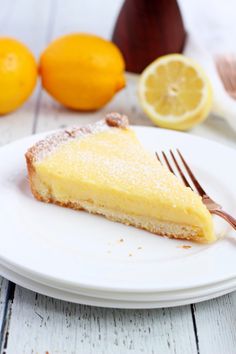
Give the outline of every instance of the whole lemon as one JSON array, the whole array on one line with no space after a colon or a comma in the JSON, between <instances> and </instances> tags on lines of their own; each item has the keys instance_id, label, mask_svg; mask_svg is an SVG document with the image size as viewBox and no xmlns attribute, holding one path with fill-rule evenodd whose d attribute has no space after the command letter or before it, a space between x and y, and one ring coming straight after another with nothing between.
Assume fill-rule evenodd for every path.
<instances>
[{"instance_id":1,"label":"whole lemon","mask_svg":"<svg viewBox=\"0 0 236 354\"><path fill-rule=\"evenodd\" d=\"M0 37L0 114L2 115L10 112L22 105L32 92L35 86L37 79L37 64L32 54L27 47L15 39L4 37Z\"/></svg>"},{"instance_id":2,"label":"whole lemon","mask_svg":"<svg viewBox=\"0 0 236 354\"><path fill-rule=\"evenodd\" d=\"M118 91L125 86L124 67L124 60L118 48L112 43L97 36L88 34L81 34L77 33L64 36L52 42L42 54L40 61L40 72L42 79L42 85L49 94L62 104L70 108L78 110L95 110L105 105L114 95Z\"/></svg>"}]
</instances>

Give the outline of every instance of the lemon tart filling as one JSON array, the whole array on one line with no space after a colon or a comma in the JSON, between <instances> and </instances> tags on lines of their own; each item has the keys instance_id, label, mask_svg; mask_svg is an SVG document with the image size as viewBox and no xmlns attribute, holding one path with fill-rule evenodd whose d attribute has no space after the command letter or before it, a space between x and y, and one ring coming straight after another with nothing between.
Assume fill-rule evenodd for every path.
<instances>
[{"instance_id":1,"label":"lemon tart filling","mask_svg":"<svg viewBox=\"0 0 236 354\"><path fill-rule=\"evenodd\" d=\"M108 218L145 229L155 233L177 238L184 238L202 242L211 242L215 239L211 215L203 203L200 197L182 184L178 179L157 161L155 155L145 150L132 130L126 126L122 127L105 125L104 129L82 135L78 138L67 140L42 157L33 161L33 175L31 172L31 185L33 193L41 200L71 207L77 209L84 209L90 212L104 215Z\"/></svg>"}]
</instances>

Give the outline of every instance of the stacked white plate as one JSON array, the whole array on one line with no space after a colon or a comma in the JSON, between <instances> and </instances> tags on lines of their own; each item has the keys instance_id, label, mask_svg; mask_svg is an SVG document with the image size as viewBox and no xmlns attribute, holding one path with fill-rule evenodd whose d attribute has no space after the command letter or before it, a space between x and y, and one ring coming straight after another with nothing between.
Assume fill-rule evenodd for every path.
<instances>
[{"instance_id":1,"label":"stacked white plate","mask_svg":"<svg viewBox=\"0 0 236 354\"><path fill-rule=\"evenodd\" d=\"M109 221L102 217L38 202L32 196L28 185L24 154L28 147L46 135L44 134L27 138L8 145L0 149L0 193L1 197L0 210L1 240L0 255L0 273L4 276L20 285L43 294L69 301L97 306L127 308L149 308L175 306L206 300L236 290L236 233L224 222L218 218L214 218L216 233L219 239L213 245L201 245L185 241L169 240L135 228ZM235 151L220 144L186 134L146 127L135 127L137 135L146 148L154 152L171 148L179 148L184 155L208 193L230 213L234 215L236 210L236 171L231 161L236 161Z\"/></svg>"}]
</instances>

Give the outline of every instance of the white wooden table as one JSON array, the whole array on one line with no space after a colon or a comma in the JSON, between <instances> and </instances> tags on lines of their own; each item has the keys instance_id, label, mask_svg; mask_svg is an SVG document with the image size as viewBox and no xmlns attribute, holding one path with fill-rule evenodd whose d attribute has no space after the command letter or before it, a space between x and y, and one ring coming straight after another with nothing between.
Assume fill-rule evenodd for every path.
<instances>
[{"instance_id":1,"label":"white wooden table","mask_svg":"<svg viewBox=\"0 0 236 354\"><path fill-rule=\"evenodd\" d=\"M192 354L236 354L236 292L214 300L193 305L169 309L147 310L125 310L107 309L78 305L57 300L32 292L0 278L0 337L2 353L12 354L31 353L77 353L86 354L115 353ZM121 0L66 0L0 0L0 35L11 35L23 41L38 55L48 42L59 35L73 31L89 31L109 37L116 14L121 4ZM0 118L0 144L2 145L27 135L70 125L94 122L106 112L113 110L124 112L129 115L133 124L152 125L141 111L136 98L135 87L135 78L130 78L127 88L117 95L111 103L99 112L82 116L74 112L69 112L56 103L38 86L33 96L20 110L8 116ZM236 135L224 121L215 117L210 117L206 122L192 131L193 134L207 137L236 148ZM202 28L202 37L209 41L209 35L205 28L216 29L214 21L206 22L206 13L216 6L216 2L209 1L209 8L205 7L204 17L196 17L190 22L196 12L197 1L182 0L181 4L185 13L189 14L187 23L192 22L196 27ZM233 6L233 1L225 0L222 10L228 16L236 12L230 10L229 6ZM219 38L219 34L216 30L211 44ZM207 0L202 0L197 2L203 5ZM224 31L230 31L228 26Z\"/></svg>"}]
</instances>

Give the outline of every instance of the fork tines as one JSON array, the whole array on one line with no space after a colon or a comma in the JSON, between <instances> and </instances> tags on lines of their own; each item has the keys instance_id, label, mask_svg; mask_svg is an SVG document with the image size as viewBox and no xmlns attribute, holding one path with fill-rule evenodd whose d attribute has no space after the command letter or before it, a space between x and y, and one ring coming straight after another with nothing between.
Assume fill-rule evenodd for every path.
<instances>
[{"instance_id":1,"label":"fork tines","mask_svg":"<svg viewBox=\"0 0 236 354\"><path fill-rule=\"evenodd\" d=\"M177 149L175 154L172 150L169 150L168 156L163 150L159 155L156 151L156 156L162 165L166 165L168 169L177 176L180 175L181 178L185 185L195 191L202 197L202 201L210 212L210 213L218 215L224 219L236 230L236 219L222 209L221 205L216 202L207 194L198 181L183 156L181 152ZM191 184L188 182L191 181Z\"/></svg>"},{"instance_id":2,"label":"fork tines","mask_svg":"<svg viewBox=\"0 0 236 354\"><path fill-rule=\"evenodd\" d=\"M166 154L163 150L159 155L157 152L155 153L157 158L162 165L166 165L167 167L170 171L171 172L177 176L179 175L185 185L185 186L190 187L193 191L194 189L192 185L191 185L189 181L186 177L183 171L183 169L187 171L187 174L191 174L189 172L190 169L179 150L177 149L175 154L173 150L169 150L169 159L167 153ZM179 160L181 161L179 163L178 159ZM192 176L196 179L192 174ZM192 179L193 185L194 183ZM191 177L190 180L191 182Z\"/></svg>"}]
</instances>

